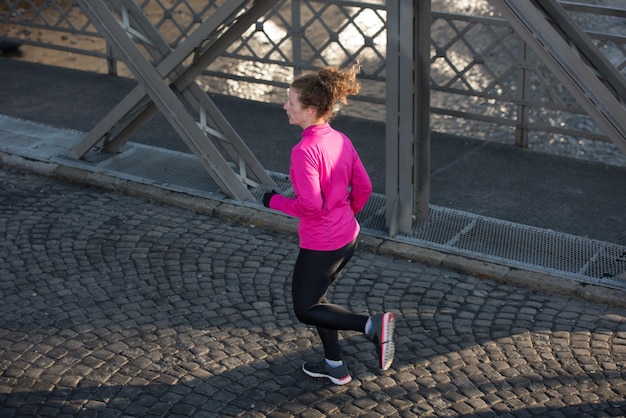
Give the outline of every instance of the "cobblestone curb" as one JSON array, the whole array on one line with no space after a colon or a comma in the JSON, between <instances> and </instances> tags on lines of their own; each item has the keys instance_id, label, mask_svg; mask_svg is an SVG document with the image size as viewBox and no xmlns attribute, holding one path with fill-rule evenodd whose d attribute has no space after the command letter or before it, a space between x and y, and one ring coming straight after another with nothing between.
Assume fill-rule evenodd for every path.
<instances>
[{"instance_id":1,"label":"cobblestone curb","mask_svg":"<svg viewBox=\"0 0 626 418\"><path fill-rule=\"evenodd\" d=\"M297 234L297 221L285 215L232 202L203 198L118 178L102 173L96 173L48 162L37 161L10 154L0 152L0 163L5 167L40 175L59 178L68 181L97 187L123 194L136 196L174 206L237 223L246 224L286 233ZM583 283L567 278L514 268L503 265L431 249L387 238L382 238L362 233L359 247L375 254L383 254L415 261L434 266L442 266L481 278L525 288L579 298L626 309L626 292L597 285Z\"/></svg>"}]
</instances>

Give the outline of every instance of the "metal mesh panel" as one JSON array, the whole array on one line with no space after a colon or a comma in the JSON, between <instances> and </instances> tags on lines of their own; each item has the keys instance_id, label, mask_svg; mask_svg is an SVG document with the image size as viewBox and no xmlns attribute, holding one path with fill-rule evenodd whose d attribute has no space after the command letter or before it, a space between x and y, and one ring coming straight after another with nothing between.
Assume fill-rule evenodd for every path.
<instances>
[{"instance_id":1,"label":"metal mesh panel","mask_svg":"<svg viewBox=\"0 0 626 418\"><path fill-rule=\"evenodd\" d=\"M399 234L395 239L431 248L515 267L554 274L585 282L626 289L626 281L617 277L626 271L626 247L478 215L431 205L428 221L418 222L411 234ZM91 154L85 159L95 165L90 168L108 172L120 177L139 181L190 194L227 200L196 158L190 154L160 149L139 144L133 144L121 154ZM374 194L357 218L361 224L363 232L388 239L388 230L385 225L385 195ZM293 193L288 176L277 173L271 173L281 193L292 197ZM252 190L252 194L260 201L265 189L260 188ZM63 157L58 157L66 163L82 164L73 160L68 161Z\"/></svg>"},{"instance_id":2,"label":"metal mesh panel","mask_svg":"<svg viewBox=\"0 0 626 418\"><path fill-rule=\"evenodd\" d=\"M401 241L417 243L423 246L515 267L554 274L589 283L599 284L619 288L626 288L626 280L618 277L626 272L626 247L558 232L481 216L469 213L431 205L429 221L418 223L411 234L402 234L395 238ZM383 237L388 235L385 227L384 196L376 195L371 198L363 212L358 217L364 232Z\"/></svg>"},{"instance_id":3,"label":"metal mesh panel","mask_svg":"<svg viewBox=\"0 0 626 418\"><path fill-rule=\"evenodd\" d=\"M139 179L148 180L152 184L158 185L169 189L189 192L192 191L196 194L205 195L221 194L220 189L200 163L193 155L136 144L131 144L121 154L107 154L92 153L86 156L86 160L95 163L104 170L131 179ZM115 155L115 159L110 157Z\"/></svg>"}]
</instances>

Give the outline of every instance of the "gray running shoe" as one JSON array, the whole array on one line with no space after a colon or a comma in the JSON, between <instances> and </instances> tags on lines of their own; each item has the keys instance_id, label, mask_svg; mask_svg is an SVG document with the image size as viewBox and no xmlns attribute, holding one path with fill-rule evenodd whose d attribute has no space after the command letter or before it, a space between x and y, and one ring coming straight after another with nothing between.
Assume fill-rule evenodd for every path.
<instances>
[{"instance_id":1,"label":"gray running shoe","mask_svg":"<svg viewBox=\"0 0 626 418\"><path fill-rule=\"evenodd\" d=\"M391 365L393 361L395 352L395 348L393 339L393 335L395 326L394 318L394 314L389 312L385 312L387 313L374 315L371 318L372 327L369 333L367 333L368 338L376 344L376 350L379 358L380 368L383 370L387 370Z\"/></svg>"},{"instance_id":2,"label":"gray running shoe","mask_svg":"<svg viewBox=\"0 0 626 418\"><path fill-rule=\"evenodd\" d=\"M330 367L326 361L324 360L316 363L308 361L303 363L302 370L308 375L314 377L325 377L331 380L335 385L344 385L350 382L352 378L345 364L335 368Z\"/></svg>"}]
</instances>

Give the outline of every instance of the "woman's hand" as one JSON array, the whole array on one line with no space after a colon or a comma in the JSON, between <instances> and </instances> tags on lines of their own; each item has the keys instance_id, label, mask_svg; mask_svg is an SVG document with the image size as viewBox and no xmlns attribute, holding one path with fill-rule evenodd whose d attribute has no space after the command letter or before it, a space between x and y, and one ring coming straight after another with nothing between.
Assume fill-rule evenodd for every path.
<instances>
[{"instance_id":1,"label":"woman's hand","mask_svg":"<svg viewBox=\"0 0 626 418\"><path fill-rule=\"evenodd\" d=\"M272 197L279 193L275 190L270 191L272 192L268 192L263 195L263 205L268 208L270 207L270 202Z\"/></svg>"}]
</instances>

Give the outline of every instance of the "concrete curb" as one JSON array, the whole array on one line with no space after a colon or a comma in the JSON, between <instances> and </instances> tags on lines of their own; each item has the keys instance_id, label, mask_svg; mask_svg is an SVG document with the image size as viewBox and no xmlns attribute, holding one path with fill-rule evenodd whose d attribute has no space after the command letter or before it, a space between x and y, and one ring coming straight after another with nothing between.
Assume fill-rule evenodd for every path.
<instances>
[{"instance_id":1,"label":"concrete curb","mask_svg":"<svg viewBox=\"0 0 626 418\"><path fill-rule=\"evenodd\" d=\"M251 225L289 234L297 234L297 220L283 214L229 202L198 197L153 186L117 178L103 173L97 173L59 165L55 163L38 161L10 154L0 152L0 163L2 167L85 185L93 186L178 207L232 222ZM382 238L363 233L360 237L360 249L377 254L388 255L415 261L434 266L440 266L475 276L482 279L490 279L502 283L538 291L563 295L626 309L626 292L596 285L582 283L571 279L516 268L422 247L418 245L398 241L391 238Z\"/></svg>"}]
</instances>

